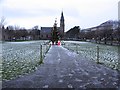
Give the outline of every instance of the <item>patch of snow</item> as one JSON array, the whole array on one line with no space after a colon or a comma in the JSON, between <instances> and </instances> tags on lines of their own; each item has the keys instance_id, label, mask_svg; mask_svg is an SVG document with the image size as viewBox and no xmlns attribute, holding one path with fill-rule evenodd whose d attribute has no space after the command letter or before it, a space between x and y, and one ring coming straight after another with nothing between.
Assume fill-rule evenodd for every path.
<instances>
[{"instance_id":1,"label":"patch of snow","mask_svg":"<svg viewBox=\"0 0 120 90\"><path fill-rule=\"evenodd\" d=\"M78 62L75 60L75 65L78 66L79 66Z\"/></svg>"},{"instance_id":2,"label":"patch of snow","mask_svg":"<svg viewBox=\"0 0 120 90\"><path fill-rule=\"evenodd\" d=\"M73 70L70 72L75 73L75 71Z\"/></svg>"},{"instance_id":3,"label":"patch of snow","mask_svg":"<svg viewBox=\"0 0 120 90\"><path fill-rule=\"evenodd\" d=\"M77 78L76 77L75 81L80 82L82 82L82 80Z\"/></svg>"},{"instance_id":4,"label":"patch of snow","mask_svg":"<svg viewBox=\"0 0 120 90\"><path fill-rule=\"evenodd\" d=\"M48 88L50 86L46 85L44 86L42 87L44 88Z\"/></svg>"},{"instance_id":5,"label":"patch of snow","mask_svg":"<svg viewBox=\"0 0 120 90\"><path fill-rule=\"evenodd\" d=\"M93 79L97 79L97 77L92 77ZM104 78L103 77L103 79L104 79Z\"/></svg>"},{"instance_id":6,"label":"patch of snow","mask_svg":"<svg viewBox=\"0 0 120 90\"><path fill-rule=\"evenodd\" d=\"M85 86L80 86L78 87L83 88Z\"/></svg>"},{"instance_id":7,"label":"patch of snow","mask_svg":"<svg viewBox=\"0 0 120 90\"><path fill-rule=\"evenodd\" d=\"M101 82L95 79L93 82L93 84L97 85L100 84L101 84Z\"/></svg>"},{"instance_id":8,"label":"patch of snow","mask_svg":"<svg viewBox=\"0 0 120 90\"><path fill-rule=\"evenodd\" d=\"M24 41L22 42L7 42L5 43L14 44L26 44L37 43L41 41Z\"/></svg>"},{"instance_id":9,"label":"patch of snow","mask_svg":"<svg viewBox=\"0 0 120 90\"><path fill-rule=\"evenodd\" d=\"M117 82L114 82L113 85L117 85Z\"/></svg>"},{"instance_id":10,"label":"patch of snow","mask_svg":"<svg viewBox=\"0 0 120 90\"><path fill-rule=\"evenodd\" d=\"M106 79L102 78L100 79L103 81Z\"/></svg>"},{"instance_id":11,"label":"patch of snow","mask_svg":"<svg viewBox=\"0 0 120 90\"><path fill-rule=\"evenodd\" d=\"M69 74L69 76L73 76L73 74Z\"/></svg>"},{"instance_id":12,"label":"patch of snow","mask_svg":"<svg viewBox=\"0 0 120 90\"><path fill-rule=\"evenodd\" d=\"M65 76L61 75L60 78L63 78Z\"/></svg>"},{"instance_id":13,"label":"patch of snow","mask_svg":"<svg viewBox=\"0 0 120 90\"><path fill-rule=\"evenodd\" d=\"M59 83L62 83L63 81L64 80L59 80Z\"/></svg>"},{"instance_id":14,"label":"patch of snow","mask_svg":"<svg viewBox=\"0 0 120 90\"><path fill-rule=\"evenodd\" d=\"M79 55L74 52L72 52L61 46L59 47L63 49L64 49L66 54L69 56L70 56L77 57L75 56Z\"/></svg>"},{"instance_id":15,"label":"patch of snow","mask_svg":"<svg viewBox=\"0 0 120 90\"><path fill-rule=\"evenodd\" d=\"M84 74L88 76L89 74L90 73L84 72Z\"/></svg>"},{"instance_id":16,"label":"patch of snow","mask_svg":"<svg viewBox=\"0 0 120 90\"><path fill-rule=\"evenodd\" d=\"M84 69L80 68L80 71L85 72Z\"/></svg>"},{"instance_id":17,"label":"patch of snow","mask_svg":"<svg viewBox=\"0 0 120 90\"><path fill-rule=\"evenodd\" d=\"M69 83L68 88L72 88L74 87L70 84Z\"/></svg>"},{"instance_id":18,"label":"patch of snow","mask_svg":"<svg viewBox=\"0 0 120 90\"><path fill-rule=\"evenodd\" d=\"M75 53L68 51L66 52L68 56L76 57L76 53Z\"/></svg>"},{"instance_id":19,"label":"patch of snow","mask_svg":"<svg viewBox=\"0 0 120 90\"><path fill-rule=\"evenodd\" d=\"M80 69L76 69L76 71L80 71Z\"/></svg>"},{"instance_id":20,"label":"patch of snow","mask_svg":"<svg viewBox=\"0 0 120 90\"><path fill-rule=\"evenodd\" d=\"M58 61L62 60L60 59L59 57Z\"/></svg>"},{"instance_id":21,"label":"patch of snow","mask_svg":"<svg viewBox=\"0 0 120 90\"><path fill-rule=\"evenodd\" d=\"M85 42L77 41L64 41L66 44L66 42L69 43L75 43L79 44L83 43L87 43L89 42Z\"/></svg>"},{"instance_id":22,"label":"patch of snow","mask_svg":"<svg viewBox=\"0 0 120 90\"><path fill-rule=\"evenodd\" d=\"M104 73L104 75L107 75L107 73Z\"/></svg>"}]
</instances>

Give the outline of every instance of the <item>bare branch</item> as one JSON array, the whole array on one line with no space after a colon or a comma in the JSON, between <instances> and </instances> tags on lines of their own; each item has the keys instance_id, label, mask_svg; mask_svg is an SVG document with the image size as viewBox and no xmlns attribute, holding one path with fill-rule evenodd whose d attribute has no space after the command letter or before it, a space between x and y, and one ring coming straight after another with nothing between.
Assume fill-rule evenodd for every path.
<instances>
[{"instance_id":1,"label":"bare branch","mask_svg":"<svg viewBox=\"0 0 120 90\"><path fill-rule=\"evenodd\" d=\"M5 19L6 18L2 16L0 20L0 27L1 29L3 25L4 26L6 24Z\"/></svg>"}]
</instances>

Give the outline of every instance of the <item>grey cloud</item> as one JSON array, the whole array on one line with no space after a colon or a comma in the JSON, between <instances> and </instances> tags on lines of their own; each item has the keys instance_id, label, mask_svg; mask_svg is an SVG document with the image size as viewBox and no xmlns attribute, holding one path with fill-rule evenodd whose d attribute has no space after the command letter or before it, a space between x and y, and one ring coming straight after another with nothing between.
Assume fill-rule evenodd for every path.
<instances>
[{"instance_id":1,"label":"grey cloud","mask_svg":"<svg viewBox=\"0 0 120 90\"><path fill-rule=\"evenodd\" d=\"M8 17L12 17L16 18L14 17L19 18L32 17L40 17L45 16L43 17L48 16L54 16L58 14L57 11L58 10L50 9L42 9L44 8L37 9L25 10L27 9L21 10L23 9L16 9L4 8L3 13L4 16Z\"/></svg>"},{"instance_id":2,"label":"grey cloud","mask_svg":"<svg viewBox=\"0 0 120 90\"><path fill-rule=\"evenodd\" d=\"M66 8L65 11L66 16L77 18L80 17L80 13L76 8L68 7L70 8ZM63 11L64 11L64 10L63 9Z\"/></svg>"}]
</instances>

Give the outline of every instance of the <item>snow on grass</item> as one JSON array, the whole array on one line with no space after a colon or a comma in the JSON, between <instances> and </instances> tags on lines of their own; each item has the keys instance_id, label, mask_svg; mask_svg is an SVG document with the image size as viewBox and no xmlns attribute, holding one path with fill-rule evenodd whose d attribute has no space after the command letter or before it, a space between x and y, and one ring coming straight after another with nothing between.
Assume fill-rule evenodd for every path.
<instances>
[{"instance_id":1,"label":"snow on grass","mask_svg":"<svg viewBox=\"0 0 120 90\"><path fill-rule=\"evenodd\" d=\"M35 70L38 65L39 65L40 61L40 44L44 44L42 46L43 48L42 47L42 52L43 56L45 55L46 51L49 47L49 46L45 45L45 43L49 41L32 41L28 42L28 41L26 42L6 42L2 44L2 77L3 81L5 79L11 79L19 75L26 74L24 73L29 73L34 70ZM46 48L47 46L48 48Z\"/></svg>"},{"instance_id":2,"label":"snow on grass","mask_svg":"<svg viewBox=\"0 0 120 90\"><path fill-rule=\"evenodd\" d=\"M90 42L86 42L82 41L81 42L75 41L64 41L62 42L69 43L75 43L79 44L84 43L88 43Z\"/></svg>"},{"instance_id":3,"label":"snow on grass","mask_svg":"<svg viewBox=\"0 0 120 90\"><path fill-rule=\"evenodd\" d=\"M11 42L6 42L4 43L15 44L27 44L36 43L40 43L38 42L45 43L49 41L45 40L47 41L43 40L39 41L38 40L36 41L25 41L13 42L15 41Z\"/></svg>"},{"instance_id":4,"label":"snow on grass","mask_svg":"<svg viewBox=\"0 0 120 90\"><path fill-rule=\"evenodd\" d=\"M68 49L78 53L87 58L91 60L97 61L97 46L99 46L99 60L102 64L103 63L108 66L112 68L116 69L120 69L120 68L118 68L118 50L120 47L118 46L112 46L104 45L96 44L88 42L73 41L64 41L63 44L64 42L64 47L66 47Z\"/></svg>"},{"instance_id":5,"label":"snow on grass","mask_svg":"<svg viewBox=\"0 0 120 90\"><path fill-rule=\"evenodd\" d=\"M0 40L0 84L2 80L2 42Z\"/></svg>"}]
</instances>

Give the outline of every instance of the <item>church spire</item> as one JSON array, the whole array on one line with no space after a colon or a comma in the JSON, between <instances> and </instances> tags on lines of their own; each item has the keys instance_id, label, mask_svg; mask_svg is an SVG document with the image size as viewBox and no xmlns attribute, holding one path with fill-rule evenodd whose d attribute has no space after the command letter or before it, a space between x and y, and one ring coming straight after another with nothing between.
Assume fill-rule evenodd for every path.
<instances>
[{"instance_id":1,"label":"church spire","mask_svg":"<svg viewBox=\"0 0 120 90\"><path fill-rule=\"evenodd\" d=\"M60 31L61 37L63 40L64 34L64 29L65 27L64 20L65 22L63 12L62 10L60 21Z\"/></svg>"},{"instance_id":2,"label":"church spire","mask_svg":"<svg viewBox=\"0 0 120 90\"><path fill-rule=\"evenodd\" d=\"M61 14L61 19L59 20L64 21L64 19L63 10Z\"/></svg>"}]
</instances>

